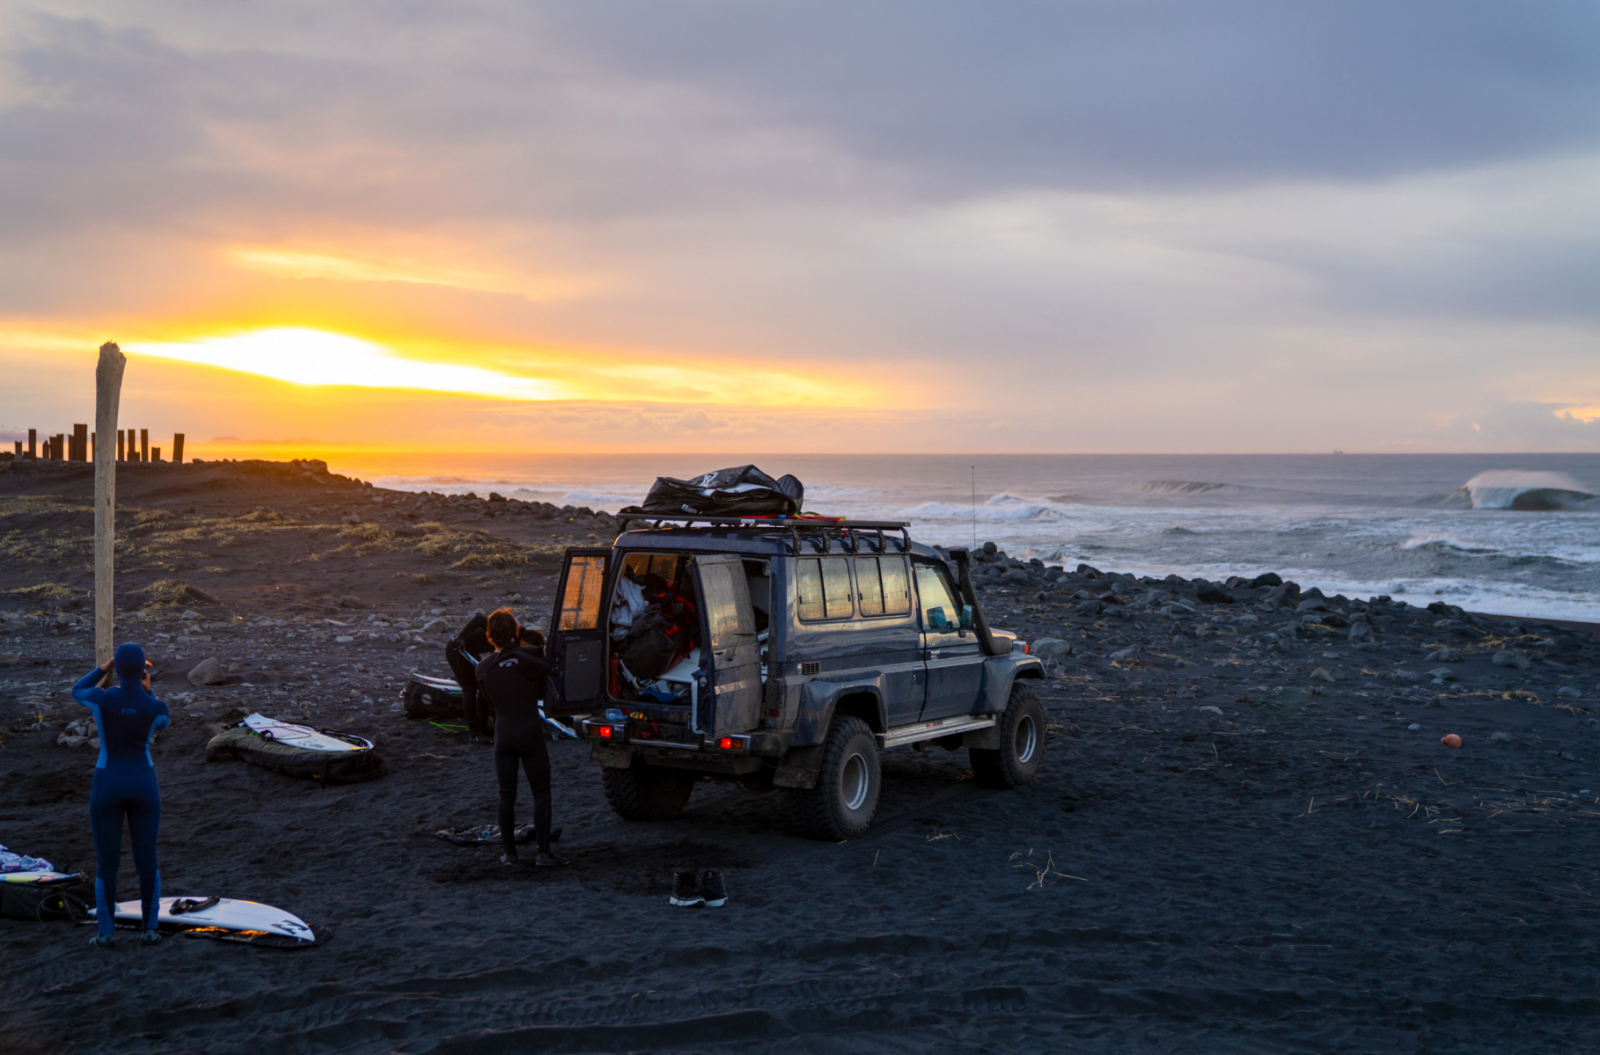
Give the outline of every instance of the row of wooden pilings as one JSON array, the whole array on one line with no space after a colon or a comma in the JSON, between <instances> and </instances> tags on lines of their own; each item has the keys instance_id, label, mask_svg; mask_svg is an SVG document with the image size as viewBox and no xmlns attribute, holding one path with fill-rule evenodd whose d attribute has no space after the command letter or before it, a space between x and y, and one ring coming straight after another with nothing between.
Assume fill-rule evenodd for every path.
<instances>
[{"instance_id":1,"label":"row of wooden pilings","mask_svg":"<svg viewBox=\"0 0 1600 1055\"><path fill-rule=\"evenodd\" d=\"M28 429L27 441L13 441L14 452L0 452L0 458L21 460L26 459L60 460L85 462L93 460L98 438L85 424L75 424L72 432L43 437L42 442L35 429ZM116 433L116 461L121 462L162 462L162 447L150 447L148 429L118 429ZM172 463L183 463L184 433L175 433L170 451Z\"/></svg>"}]
</instances>

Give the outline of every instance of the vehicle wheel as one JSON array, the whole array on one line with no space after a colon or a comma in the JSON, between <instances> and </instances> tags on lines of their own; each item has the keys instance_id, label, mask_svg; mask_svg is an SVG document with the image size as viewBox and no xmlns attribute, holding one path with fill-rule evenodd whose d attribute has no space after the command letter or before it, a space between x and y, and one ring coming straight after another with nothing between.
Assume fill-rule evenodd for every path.
<instances>
[{"instance_id":1,"label":"vehicle wheel","mask_svg":"<svg viewBox=\"0 0 1600 1055\"><path fill-rule=\"evenodd\" d=\"M1031 782L1037 773L1044 752L1045 732L1044 712L1033 684L1019 680L1013 683L1007 707L996 724L1000 745L998 749L969 749L969 758L977 783L983 787L1008 789Z\"/></svg>"},{"instance_id":2,"label":"vehicle wheel","mask_svg":"<svg viewBox=\"0 0 1600 1055\"><path fill-rule=\"evenodd\" d=\"M816 785L813 789L790 789L789 808L791 820L800 834L819 839L841 841L862 834L870 825L879 797L881 782L881 770L875 738L866 723L852 716L833 720L824 746L823 759Z\"/></svg>"},{"instance_id":3,"label":"vehicle wheel","mask_svg":"<svg viewBox=\"0 0 1600 1055\"><path fill-rule=\"evenodd\" d=\"M607 802L619 817L632 821L656 821L672 819L682 813L692 793L697 778L688 771L648 765L642 758L635 758L629 768L602 768L603 789Z\"/></svg>"}]
</instances>

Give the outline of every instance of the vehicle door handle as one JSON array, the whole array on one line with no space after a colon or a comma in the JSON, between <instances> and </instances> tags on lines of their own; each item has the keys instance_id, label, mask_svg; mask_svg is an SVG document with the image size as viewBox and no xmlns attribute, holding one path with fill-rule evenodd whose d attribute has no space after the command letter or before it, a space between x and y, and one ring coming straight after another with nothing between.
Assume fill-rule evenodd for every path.
<instances>
[{"instance_id":1,"label":"vehicle door handle","mask_svg":"<svg viewBox=\"0 0 1600 1055\"><path fill-rule=\"evenodd\" d=\"M930 649L928 655L928 659L937 659L941 658L943 654L941 650L937 649Z\"/></svg>"}]
</instances>

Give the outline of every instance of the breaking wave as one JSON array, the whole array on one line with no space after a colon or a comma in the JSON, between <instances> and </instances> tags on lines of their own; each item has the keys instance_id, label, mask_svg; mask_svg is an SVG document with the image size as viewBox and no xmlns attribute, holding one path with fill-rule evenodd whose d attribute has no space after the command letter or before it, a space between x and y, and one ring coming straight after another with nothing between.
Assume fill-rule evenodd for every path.
<instances>
[{"instance_id":1,"label":"breaking wave","mask_svg":"<svg viewBox=\"0 0 1600 1055\"><path fill-rule=\"evenodd\" d=\"M1132 489L1137 492L1156 494L1198 494L1222 491L1234 491L1243 489L1236 485L1216 482L1155 480L1142 482Z\"/></svg>"},{"instance_id":2,"label":"breaking wave","mask_svg":"<svg viewBox=\"0 0 1600 1055\"><path fill-rule=\"evenodd\" d=\"M1471 507L1477 509L1503 509L1527 511L1542 511L1580 508L1595 502L1597 497L1567 474L1554 472L1511 470L1493 470L1477 474L1460 489L1470 500Z\"/></svg>"}]
</instances>

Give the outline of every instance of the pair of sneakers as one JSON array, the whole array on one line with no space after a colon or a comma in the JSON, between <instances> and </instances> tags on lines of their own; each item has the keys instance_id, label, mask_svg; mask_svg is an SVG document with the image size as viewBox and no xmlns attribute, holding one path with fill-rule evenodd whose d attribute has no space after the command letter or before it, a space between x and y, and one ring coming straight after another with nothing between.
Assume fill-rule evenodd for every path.
<instances>
[{"instance_id":1,"label":"pair of sneakers","mask_svg":"<svg viewBox=\"0 0 1600 1055\"><path fill-rule=\"evenodd\" d=\"M727 900L726 886L721 872L716 870L706 870L702 872L688 871L679 871L675 873L673 892L669 899L671 905L682 907L721 907Z\"/></svg>"}]
</instances>

